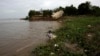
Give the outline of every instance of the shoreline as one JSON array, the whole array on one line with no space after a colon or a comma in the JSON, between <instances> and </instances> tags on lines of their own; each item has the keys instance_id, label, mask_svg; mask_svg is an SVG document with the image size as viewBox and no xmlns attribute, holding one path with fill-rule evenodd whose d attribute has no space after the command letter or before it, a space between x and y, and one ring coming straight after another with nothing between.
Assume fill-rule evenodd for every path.
<instances>
[{"instance_id":1,"label":"shoreline","mask_svg":"<svg viewBox=\"0 0 100 56\"><path fill-rule=\"evenodd\" d=\"M23 20L36 21L57 21L64 20L62 19L66 17L61 17L57 19L51 18L53 17L48 17L38 16L34 16L30 18L25 19L27 18L22 18L19 20Z\"/></svg>"}]
</instances>

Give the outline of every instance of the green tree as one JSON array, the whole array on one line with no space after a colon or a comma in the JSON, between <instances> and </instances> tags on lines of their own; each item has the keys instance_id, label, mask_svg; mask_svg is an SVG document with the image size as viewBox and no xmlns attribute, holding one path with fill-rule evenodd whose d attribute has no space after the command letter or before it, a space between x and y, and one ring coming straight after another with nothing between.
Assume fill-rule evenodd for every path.
<instances>
[{"instance_id":1,"label":"green tree","mask_svg":"<svg viewBox=\"0 0 100 56\"><path fill-rule=\"evenodd\" d=\"M30 10L28 16L31 17L35 15L35 10Z\"/></svg>"},{"instance_id":2,"label":"green tree","mask_svg":"<svg viewBox=\"0 0 100 56\"><path fill-rule=\"evenodd\" d=\"M100 16L100 7L96 6L93 6L92 9L92 14L96 16Z\"/></svg>"},{"instance_id":3,"label":"green tree","mask_svg":"<svg viewBox=\"0 0 100 56\"><path fill-rule=\"evenodd\" d=\"M64 15L77 15L77 9L72 5L68 7L67 5L64 10Z\"/></svg>"},{"instance_id":4,"label":"green tree","mask_svg":"<svg viewBox=\"0 0 100 56\"><path fill-rule=\"evenodd\" d=\"M86 14L90 14L91 13L91 9L90 6L91 8L90 2L87 1L86 3L81 3L78 7L78 13L82 15Z\"/></svg>"},{"instance_id":5,"label":"green tree","mask_svg":"<svg viewBox=\"0 0 100 56\"><path fill-rule=\"evenodd\" d=\"M53 10L44 10L42 11L43 15L43 16L50 17L51 17L52 11Z\"/></svg>"},{"instance_id":6,"label":"green tree","mask_svg":"<svg viewBox=\"0 0 100 56\"><path fill-rule=\"evenodd\" d=\"M28 16L31 18L33 16L42 14L38 11L32 10L30 10Z\"/></svg>"}]
</instances>

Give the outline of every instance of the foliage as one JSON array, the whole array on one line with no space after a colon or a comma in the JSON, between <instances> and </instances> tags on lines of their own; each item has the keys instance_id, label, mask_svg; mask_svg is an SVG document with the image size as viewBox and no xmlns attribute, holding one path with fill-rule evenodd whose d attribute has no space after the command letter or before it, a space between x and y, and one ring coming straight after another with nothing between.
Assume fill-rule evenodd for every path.
<instances>
[{"instance_id":1,"label":"foliage","mask_svg":"<svg viewBox=\"0 0 100 56\"><path fill-rule=\"evenodd\" d=\"M66 6L64 10L64 14L67 15L77 15L77 10L72 4L70 7Z\"/></svg>"},{"instance_id":2,"label":"foliage","mask_svg":"<svg viewBox=\"0 0 100 56\"><path fill-rule=\"evenodd\" d=\"M63 39L61 40L65 40L66 39L72 42L73 43L77 43L80 47L84 49L84 54L85 52L87 56L94 56L99 55L100 51L100 47L99 49L100 43L99 45L100 41L100 37L99 39L100 35L100 25L99 27L100 21L100 17L82 17L84 18L78 17L80 18L76 18L70 21L68 21L66 20L63 27L59 30L58 30L57 34L59 37L59 38L63 36ZM91 25L93 27L88 27L88 25ZM91 34L91 36L86 36L89 34Z\"/></svg>"},{"instance_id":3,"label":"foliage","mask_svg":"<svg viewBox=\"0 0 100 56\"><path fill-rule=\"evenodd\" d=\"M97 6L93 6L92 9L92 14L96 16L100 16L100 8Z\"/></svg>"},{"instance_id":4,"label":"foliage","mask_svg":"<svg viewBox=\"0 0 100 56\"><path fill-rule=\"evenodd\" d=\"M81 3L78 7L78 12L80 15L89 14L90 14L91 11L90 6L91 8L90 2L85 2L87 3Z\"/></svg>"},{"instance_id":5,"label":"foliage","mask_svg":"<svg viewBox=\"0 0 100 56\"><path fill-rule=\"evenodd\" d=\"M77 54L69 52L61 46L57 47L55 47L52 45L49 45L45 46L41 46L35 49L36 50L32 52L37 56L82 56L82 54Z\"/></svg>"},{"instance_id":6,"label":"foliage","mask_svg":"<svg viewBox=\"0 0 100 56\"><path fill-rule=\"evenodd\" d=\"M49 10L48 8L48 10L44 10L40 11L30 10L28 14L29 18L31 18L33 16L37 15L41 15L45 17L51 17L52 13L52 12L56 12L60 10L63 10L64 12L64 16L69 15L67 16L74 15L89 15L100 16L100 7L96 6L92 6L90 2L88 0L87 2L79 4L78 8L74 7L73 5L69 6L64 7L66 8L61 7L61 6L53 10Z\"/></svg>"},{"instance_id":7,"label":"foliage","mask_svg":"<svg viewBox=\"0 0 100 56\"><path fill-rule=\"evenodd\" d=\"M32 10L30 10L28 16L31 18L33 16L42 14L38 11Z\"/></svg>"},{"instance_id":8,"label":"foliage","mask_svg":"<svg viewBox=\"0 0 100 56\"><path fill-rule=\"evenodd\" d=\"M100 21L100 17L78 17L71 19L67 19L63 22L63 26L59 29L55 31L55 33L58 37L55 39L50 41L47 45L38 47L32 52L37 56L96 56L100 54L100 47L99 49L100 45L100 37L99 39L100 35L100 25L99 27ZM81 53L76 53L74 50L74 53L68 50L64 44L67 43L66 41L73 43L75 43L81 48L82 48L84 53L80 54ZM57 44L58 46L56 47L53 45ZM90 35L88 37L88 34L92 34Z\"/></svg>"},{"instance_id":9,"label":"foliage","mask_svg":"<svg viewBox=\"0 0 100 56\"><path fill-rule=\"evenodd\" d=\"M52 10L43 10L42 13L43 11L43 16L47 16L51 17L52 13Z\"/></svg>"},{"instance_id":10,"label":"foliage","mask_svg":"<svg viewBox=\"0 0 100 56\"><path fill-rule=\"evenodd\" d=\"M29 18L27 15L24 19L24 20L28 20Z\"/></svg>"}]
</instances>

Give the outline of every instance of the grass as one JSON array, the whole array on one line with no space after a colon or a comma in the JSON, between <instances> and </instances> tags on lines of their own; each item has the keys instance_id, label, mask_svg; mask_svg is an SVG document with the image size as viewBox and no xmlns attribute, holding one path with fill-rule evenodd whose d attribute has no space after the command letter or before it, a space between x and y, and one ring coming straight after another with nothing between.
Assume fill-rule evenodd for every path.
<instances>
[{"instance_id":1,"label":"grass","mask_svg":"<svg viewBox=\"0 0 100 56\"><path fill-rule=\"evenodd\" d=\"M55 31L55 33L57 36L57 38L53 40L52 40L46 44L47 45L37 47L35 50L33 50L34 55L37 56L99 56L100 54L100 17L76 17L72 18L68 18L67 20L67 18L64 20L61 28ZM55 46L56 45L58 46Z\"/></svg>"}]
</instances>

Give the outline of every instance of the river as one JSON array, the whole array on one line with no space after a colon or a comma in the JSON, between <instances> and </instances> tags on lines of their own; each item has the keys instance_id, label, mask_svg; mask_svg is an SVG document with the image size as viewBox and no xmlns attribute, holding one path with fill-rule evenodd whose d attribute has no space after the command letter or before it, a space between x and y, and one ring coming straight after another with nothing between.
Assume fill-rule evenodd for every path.
<instances>
[{"instance_id":1,"label":"river","mask_svg":"<svg viewBox=\"0 0 100 56\"><path fill-rule=\"evenodd\" d=\"M47 31L53 29L53 30L58 28L59 27L59 23L55 21L36 21L32 22L21 20L0 20L0 56L31 56L31 53L33 49L34 48L39 45L42 44L46 43L48 38L47 37L46 35Z\"/></svg>"}]
</instances>

